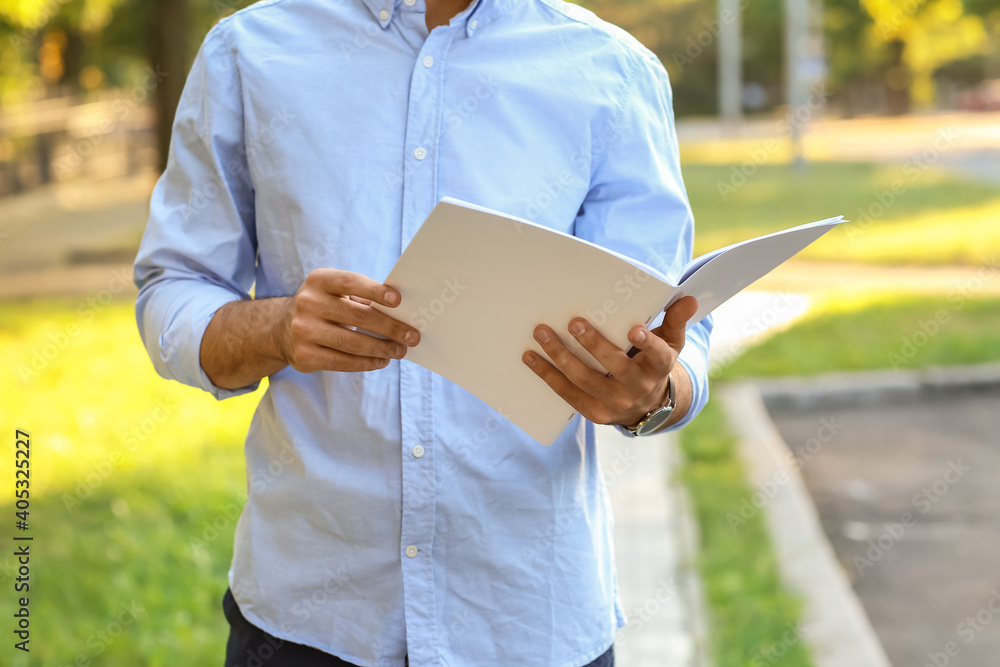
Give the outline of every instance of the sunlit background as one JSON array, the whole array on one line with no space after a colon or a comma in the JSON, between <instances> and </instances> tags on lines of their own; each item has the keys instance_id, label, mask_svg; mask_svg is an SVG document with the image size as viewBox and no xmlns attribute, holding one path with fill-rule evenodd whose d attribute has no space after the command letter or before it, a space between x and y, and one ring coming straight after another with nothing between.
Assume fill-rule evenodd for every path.
<instances>
[{"instance_id":1,"label":"sunlit background","mask_svg":"<svg viewBox=\"0 0 1000 667\"><path fill-rule=\"evenodd\" d=\"M145 224L149 193L164 162L172 115L194 52L212 24L249 3L226 0L0 0L0 406L2 430L0 588L0 665L221 665L227 628L219 608L245 485L241 443L260 392L223 402L156 376L136 334L131 266ZM713 379L716 388L741 379L877 371L898 379L927 368L950 367L981 377L983 387L1000 385L1000 267L1000 7L995 0L599 0L584 5L633 34L660 57L672 81L683 172L698 227L695 254L792 225L842 214L850 220L720 312ZM994 665L1000 646L1000 621L965 640L958 625L988 603L1000 571L961 565L963 554L1000 550L992 485L979 481L947 496L948 513L933 520L956 529L898 540L905 563L858 571L856 558L878 537L882 518L898 516L947 467L949 436L928 442L900 426L918 413L948 426L988 476L998 442L991 400L964 401L961 416L937 399L885 409L865 430L893 447L894 467L879 466L845 443L831 460L818 457L802 470L839 559L893 665L923 665L955 639L965 665ZM693 565L703 586L705 637L691 642L709 665L822 665L799 627L804 602L786 582L762 513L754 512L735 528L730 518L755 491L717 399L682 437L683 460L673 472L687 493L699 528ZM31 432L31 652L15 651L9 628L16 606L13 495L15 428ZM802 413L774 417L790 445L813 424ZM951 586L968 594L929 602L921 590Z\"/></svg>"}]
</instances>

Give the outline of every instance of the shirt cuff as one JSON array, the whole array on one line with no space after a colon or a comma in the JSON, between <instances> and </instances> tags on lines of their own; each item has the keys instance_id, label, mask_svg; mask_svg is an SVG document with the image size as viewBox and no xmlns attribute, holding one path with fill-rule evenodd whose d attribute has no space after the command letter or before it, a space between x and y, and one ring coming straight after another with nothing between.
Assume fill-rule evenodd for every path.
<instances>
[{"instance_id":1,"label":"shirt cuff","mask_svg":"<svg viewBox=\"0 0 1000 667\"><path fill-rule=\"evenodd\" d=\"M660 431L664 432L676 430L682 428L693 420L705 406L709 397L708 360L708 346L709 336L712 326L711 315L688 330L688 339L678 358L678 362L686 371L691 381L692 389L692 398L690 407L683 418Z\"/></svg>"},{"instance_id":2,"label":"shirt cuff","mask_svg":"<svg viewBox=\"0 0 1000 667\"><path fill-rule=\"evenodd\" d=\"M148 321L140 322L140 331L144 325L153 329L145 331L143 338L150 356L158 373L163 377L202 389L220 400L252 392L259 387L260 381L235 389L224 389L213 384L201 366L200 353L202 340L209 323L220 307L242 298L224 288L214 285L199 287L199 297L178 307L177 301L184 298L182 294L174 294L175 299L169 299L169 294L157 294L158 297L166 297L172 302L165 317L156 317L155 301L139 301L142 309L138 315ZM186 291L191 289L190 281L181 281L170 286L172 291L179 289ZM156 322L164 322L164 326L156 327ZM160 290L168 286L160 284Z\"/></svg>"}]
</instances>

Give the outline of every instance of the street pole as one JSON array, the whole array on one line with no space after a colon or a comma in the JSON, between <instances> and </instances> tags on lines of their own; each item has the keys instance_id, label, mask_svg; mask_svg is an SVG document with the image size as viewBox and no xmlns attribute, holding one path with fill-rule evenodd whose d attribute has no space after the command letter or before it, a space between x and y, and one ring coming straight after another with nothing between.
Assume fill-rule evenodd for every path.
<instances>
[{"instance_id":1,"label":"street pole","mask_svg":"<svg viewBox=\"0 0 1000 667\"><path fill-rule=\"evenodd\" d=\"M790 139L792 146L793 165L797 167L804 165L801 130L801 123L795 115L807 102L808 90L803 71L806 59L809 36L809 0L784 0L784 52L786 100L790 117Z\"/></svg>"},{"instance_id":2,"label":"street pole","mask_svg":"<svg viewBox=\"0 0 1000 667\"><path fill-rule=\"evenodd\" d=\"M723 127L727 134L735 133L738 129L742 118L742 66L741 59L742 47L741 42L742 24L740 0L719 0L718 69L718 87L719 113Z\"/></svg>"}]
</instances>

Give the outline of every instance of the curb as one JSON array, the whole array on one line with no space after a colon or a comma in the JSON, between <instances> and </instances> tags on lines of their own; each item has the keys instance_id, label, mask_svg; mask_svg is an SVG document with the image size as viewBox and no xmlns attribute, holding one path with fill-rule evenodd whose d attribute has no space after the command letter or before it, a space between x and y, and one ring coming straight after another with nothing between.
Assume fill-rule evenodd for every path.
<instances>
[{"instance_id":1,"label":"curb","mask_svg":"<svg viewBox=\"0 0 1000 667\"><path fill-rule=\"evenodd\" d=\"M791 377L771 379L747 379L758 389L768 409L775 412L792 412L817 408L834 408L855 407L874 403L908 403L944 395L954 395L958 393L976 393L1000 390L1000 363L963 366L931 367L921 370L881 371L825 374L813 377Z\"/></svg>"},{"instance_id":2,"label":"curb","mask_svg":"<svg viewBox=\"0 0 1000 667\"><path fill-rule=\"evenodd\" d=\"M803 602L802 622L799 634L810 647L817 667L891 667L883 648L822 529L816 509L789 451L770 418L760 390L751 383L740 383L719 389L731 429L738 437L740 455L747 469L748 483L752 486L766 483L777 490L767 503L764 515L775 549L782 577L785 583ZM858 394L855 384L851 394Z\"/></svg>"}]
</instances>

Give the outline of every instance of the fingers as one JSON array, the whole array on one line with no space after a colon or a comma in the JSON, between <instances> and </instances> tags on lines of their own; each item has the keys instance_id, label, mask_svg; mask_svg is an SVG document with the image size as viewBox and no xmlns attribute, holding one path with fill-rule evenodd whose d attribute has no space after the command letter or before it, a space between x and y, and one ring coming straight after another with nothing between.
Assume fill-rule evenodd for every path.
<instances>
[{"instance_id":1,"label":"fingers","mask_svg":"<svg viewBox=\"0 0 1000 667\"><path fill-rule=\"evenodd\" d=\"M339 371L368 370L385 367L391 359L400 359L404 357L408 348L394 341L376 338L364 333L351 330L318 318L299 317L292 320L290 327L293 340L288 362L300 372L312 372L318 370L335 370Z\"/></svg>"},{"instance_id":2,"label":"fingers","mask_svg":"<svg viewBox=\"0 0 1000 667\"><path fill-rule=\"evenodd\" d=\"M306 278L306 284L315 286L328 294L347 297L357 296L380 304L389 307L395 307L400 303L401 297L398 291L359 273L329 268L314 269Z\"/></svg>"},{"instance_id":3,"label":"fingers","mask_svg":"<svg viewBox=\"0 0 1000 667\"><path fill-rule=\"evenodd\" d=\"M632 408L631 391L622 377L609 377L606 373L593 370L559 340L552 329L545 325L539 325L535 330L535 338L552 361L552 365L532 350L522 355L522 360L562 398L585 417L596 423L612 423L619 414ZM585 328L578 334L571 330L571 334L587 340L591 353L597 358L603 357L608 360L607 364L631 379L627 384L646 385L643 377L633 377L635 364L619 349L608 341L581 317L572 321L571 325L583 323Z\"/></svg>"},{"instance_id":4,"label":"fingers","mask_svg":"<svg viewBox=\"0 0 1000 667\"><path fill-rule=\"evenodd\" d=\"M283 357L297 370L304 372L320 370L349 371L365 371L385 367L391 359L402 359L408 348L420 343L420 334L418 330L372 308L374 302L393 308L401 302L399 292L360 274L332 269L317 269L310 273L296 294L286 315L287 321L281 344Z\"/></svg>"},{"instance_id":5,"label":"fingers","mask_svg":"<svg viewBox=\"0 0 1000 667\"><path fill-rule=\"evenodd\" d=\"M561 372L540 355L533 351L526 351L522 356L522 361L537 375L558 395L586 418L597 423L603 423L600 415L595 414L592 409L595 402L591 396L572 382Z\"/></svg>"},{"instance_id":6,"label":"fingers","mask_svg":"<svg viewBox=\"0 0 1000 667\"><path fill-rule=\"evenodd\" d=\"M311 345L302 351L301 357L294 366L298 370L304 372L311 372L319 370L335 370L345 372L362 372L381 369L387 367L391 359L384 357L361 356L317 345Z\"/></svg>"},{"instance_id":7,"label":"fingers","mask_svg":"<svg viewBox=\"0 0 1000 667\"><path fill-rule=\"evenodd\" d=\"M296 317L317 317L340 327L358 327L386 337L398 343L412 347L419 343L420 331L370 307L371 303L375 302L393 307L399 304L401 298L399 292L360 274L332 269L316 269L310 273L296 295L295 300Z\"/></svg>"},{"instance_id":8,"label":"fingers","mask_svg":"<svg viewBox=\"0 0 1000 667\"><path fill-rule=\"evenodd\" d=\"M584 318L576 318L570 321L567 330L603 367L608 372L618 379L626 383L637 379L638 370L630 358L616 345L608 340Z\"/></svg>"}]
</instances>

